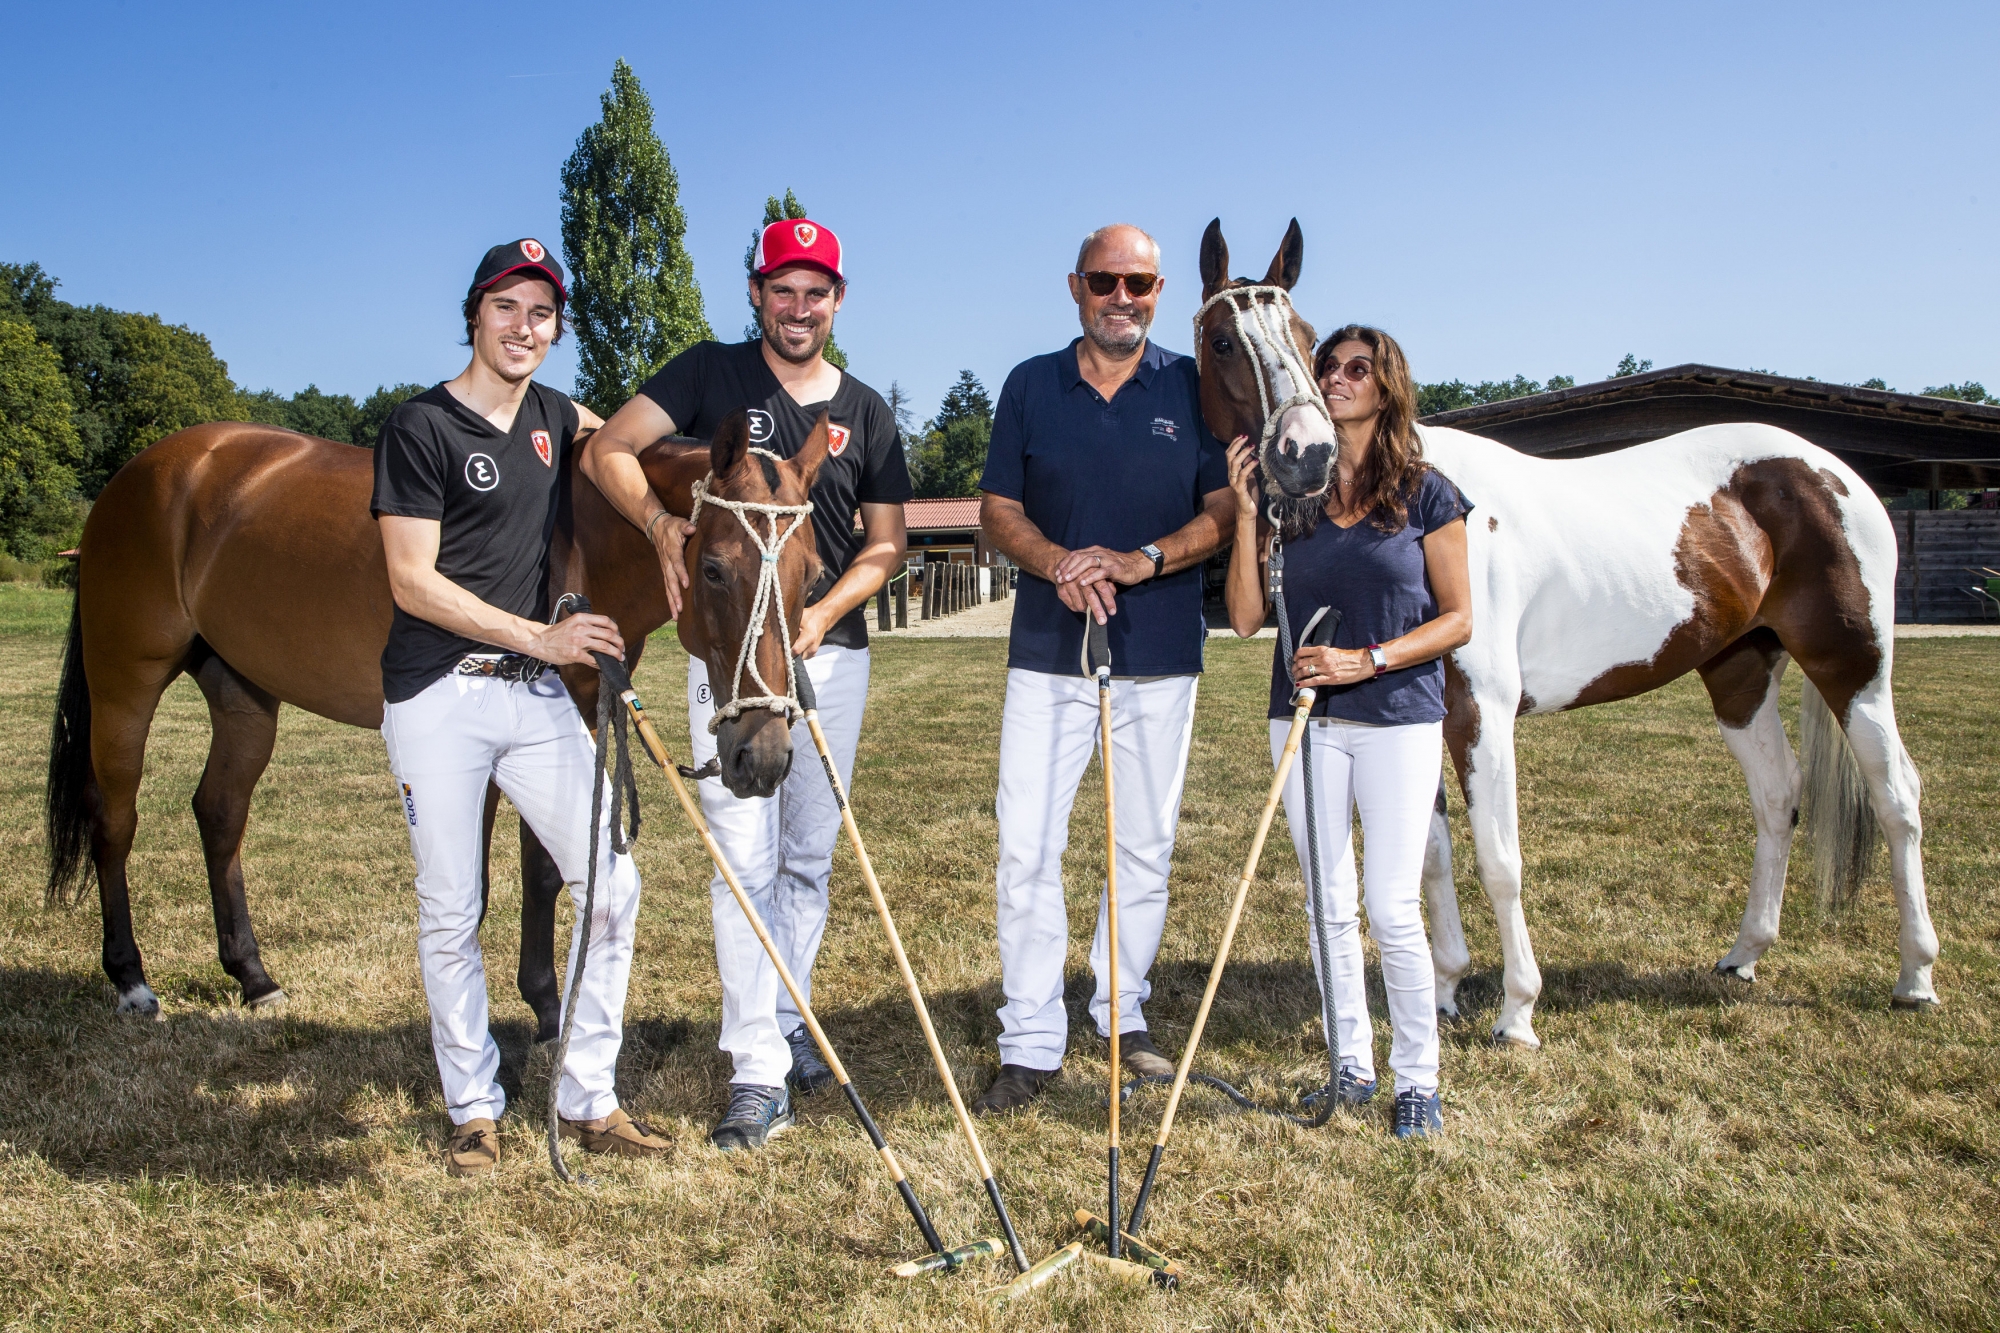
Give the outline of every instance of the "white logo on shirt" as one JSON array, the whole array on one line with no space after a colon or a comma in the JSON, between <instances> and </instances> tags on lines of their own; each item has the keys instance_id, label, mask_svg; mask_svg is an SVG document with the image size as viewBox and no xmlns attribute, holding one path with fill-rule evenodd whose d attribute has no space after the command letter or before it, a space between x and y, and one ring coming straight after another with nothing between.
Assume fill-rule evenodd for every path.
<instances>
[{"instance_id":1,"label":"white logo on shirt","mask_svg":"<svg viewBox=\"0 0 2000 1333\"><path fill-rule=\"evenodd\" d=\"M747 412L750 442L754 445L761 445L769 441L774 434L775 424L771 415L763 410L751 409Z\"/></svg>"},{"instance_id":2,"label":"white logo on shirt","mask_svg":"<svg viewBox=\"0 0 2000 1333\"><path fill-rule=\"evenodd\" d=\"M497 466L492 458L484 453L474 453L467 458L465 466L465 479L474 490L485 492L493 490L500 483Z\"/></svg>"},{"instance_id":3,"label":"white logo on shirt","mask_svg":"<svg viewBox=\"0 0 2000 1333\"><path fill-rule=\"evenodd\" d=\"M851 434L849 428L838 425L829 425L830 456L839 457L844 451L848 444Z\"/></svg>"},{"instance_id":4,"label":"white logo on shirt","mask_svg":"<svg viewBox=\"0 0 2000 1333\"><path fill-rule=\"evenodd\" d=\"M1161 417L1155 417L1152 424L1152 433L1164 436L1171 439L1176 438L1177 425L1173 420Z\"/></svg>"}]
</instances>

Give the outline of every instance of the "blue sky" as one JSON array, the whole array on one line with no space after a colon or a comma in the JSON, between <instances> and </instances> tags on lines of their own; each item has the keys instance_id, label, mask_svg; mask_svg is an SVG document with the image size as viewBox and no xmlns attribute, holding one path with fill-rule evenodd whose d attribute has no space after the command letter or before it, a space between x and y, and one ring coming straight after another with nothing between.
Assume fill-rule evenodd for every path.
<instances>
[{"instance_id":1,"label":"blue sky","mask_svg":"<svg viewBox=\"0 0 2000 1333\"><path fill-rule=\"evenodd\" d=\"M1137 221L1163 241L1167 282L1156 338L1185 350L1201 228L1221 215L1238 273L1261 274L1290 216L1307 235L1299 309L1323 329L1351 319L1382 324L1402 339L1420 379L1605 374L1623 353L1854 381L1878 374L1900 389L1972 378L2000 388L1999 5L1275 5L1208 2L1149 5L860 6L12 5L8 17L7 188L0 192L0 260L40 260L70 300L148 311L206 332L241 384L365 393L381 382L440 380L462 365L454 310L485 246L530 233L559 248L557 174L621 55L639 72L680 176L691 250L718 335L741 333L741 254L766 194L792 188L847 244L852 288L837 331L858 376L934 404L963 366L995 388L1012 365L1075 334L1063 278L1081 233L1107 220ZM568 388L574 361L560 348L542 378Z\"/></svg>"}]
</instances>

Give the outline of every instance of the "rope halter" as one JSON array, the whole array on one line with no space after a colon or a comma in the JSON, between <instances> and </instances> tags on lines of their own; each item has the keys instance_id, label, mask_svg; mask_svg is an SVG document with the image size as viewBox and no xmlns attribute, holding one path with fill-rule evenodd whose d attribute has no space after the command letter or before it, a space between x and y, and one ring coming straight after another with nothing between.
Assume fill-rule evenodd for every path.
<instances>
[{"instance_id":1,"label":"rope halter","mask_svg":"<svg viewBox=\"0 0 2000 1333\"><path fill-rule=\"evenodd\" d=\"M1263 423L1257 450L1260 457L1275 435L1285 414L1294 408L1308 406L1317 410L1332 429L1332 417L1317 383L1291 336L1290 323L1295 314L1286 288L1265 283L1224 288L1203 302L1194 316L1194 336L1197 349L1201 347L1203 319L1211 307L1226 302L1239 343L1254 351L1260 364L1256 378ZM1273 408L1272 399L1290 390ZM1249 298L1243 305L1234 300L1238 295Z\"/></svg>"},{"instance_id":2,"label":"rope halter","mask_svg":"<svg viewBox=\"0 0 2000 1333\"><path fill-rule=\"evenodd\" d=\"M731 680L729 701L719 707L706 726L713 735L723 721L733 719L750 709L763 708L784 715L789 722L805 713L797 697L795 669L783 596L779 583L779 560L786 543L799 531L814 508L813 504L790 505L730 500L712 494L713 472L693 484L690 525L697 523L705 503L733 513L761 554L755 593ZM774 608L785 662L785 693L777 694L760 673L754 653ZM746 697L741 696L745 671L762 694ZM760 515L768 521L769 536L761 535L749 516ZM752 447L746 451L780 462L786 461L767 449ZM789 516L793 520L780 531L780 519Z\"/></svg>"}]
</instances>

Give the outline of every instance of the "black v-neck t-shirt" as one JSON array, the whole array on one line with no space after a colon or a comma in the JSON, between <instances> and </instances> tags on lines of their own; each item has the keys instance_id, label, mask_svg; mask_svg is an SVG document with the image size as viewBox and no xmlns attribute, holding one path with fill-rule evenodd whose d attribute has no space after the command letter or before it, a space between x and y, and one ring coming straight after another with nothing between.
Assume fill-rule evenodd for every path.
<instances>
[{"instance_id":1,"label":"black v-neck t-shirt","mask_svg":"<svg viewBox=\"0 0 2000 1333\"><path fill-rule=\"evenodd\" d=\"M376 453L372 514L438 520L441 530L436 569L440 574L492 606L533 621L547 619L549 551L570 452L580 417L568 396L532 381L510 429L504 433L457 400L443 383L397 407L381 430ZM498 651L495 646L468 639L396 608L381 662L385 697L391 704L406 701L438 681L466 654Z\"/></svg>"},{"instance_id":2,"label":"black v-neck t-shirt","mask_svg":"<svg viewBox=\"0 0 2000 1333\"><path fill-rule=\"evenodd\" d=\"M891 410L878 393L843 371L836 391L828 402L799 405L781 385L763 358L761 342L721 343L707 340L686 350L657 371L639 390L665 411L680 434L710 440L724 419L737 409L748 409L752 443L789 460L803 448L821 410L827 410L834 439L810 493L815 541L826 570L806 601L815 603L849 567L864 545L864 534L854 525L860 504L901 504L913 496L902 444ZM823 642L856 649L868 647L865 607L857 607L830 628Z\"/></svg>"}]
</instances>

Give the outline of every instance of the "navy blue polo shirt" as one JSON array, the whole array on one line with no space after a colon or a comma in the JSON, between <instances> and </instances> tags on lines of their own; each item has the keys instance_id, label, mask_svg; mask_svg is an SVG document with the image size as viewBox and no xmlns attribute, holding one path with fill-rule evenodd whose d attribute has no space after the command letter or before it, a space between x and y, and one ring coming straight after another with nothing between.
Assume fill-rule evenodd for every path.
<instances>
[{"instance_id":1,"label":"navy blue polo shirt","mask_svg":"<svg viewBox=\"0 0 2000 1333\"><path fill-rule=\"evenodd\" d=\"M1108 403L1081 376L1077 355L1079 339L1063 350L1029 359L1012 370L999 397L981 489L1022 503L1027 518L1050 540L1070 550L1095 545L1126 552L1165 538L1202 513L1204 496L1227 486L1226 452L1202 421L1195 360L1148 342L1136 370ZM1116 592L1118 609L1108 625L1114 671L1122 677L1199 673L1203 664L1202 574L1200 564ZM1080 675L1085 616L1062 605L1053 583L1023 570L1012 625L1008 667L1062 675Z\"/></svg>"}]
</instances>

